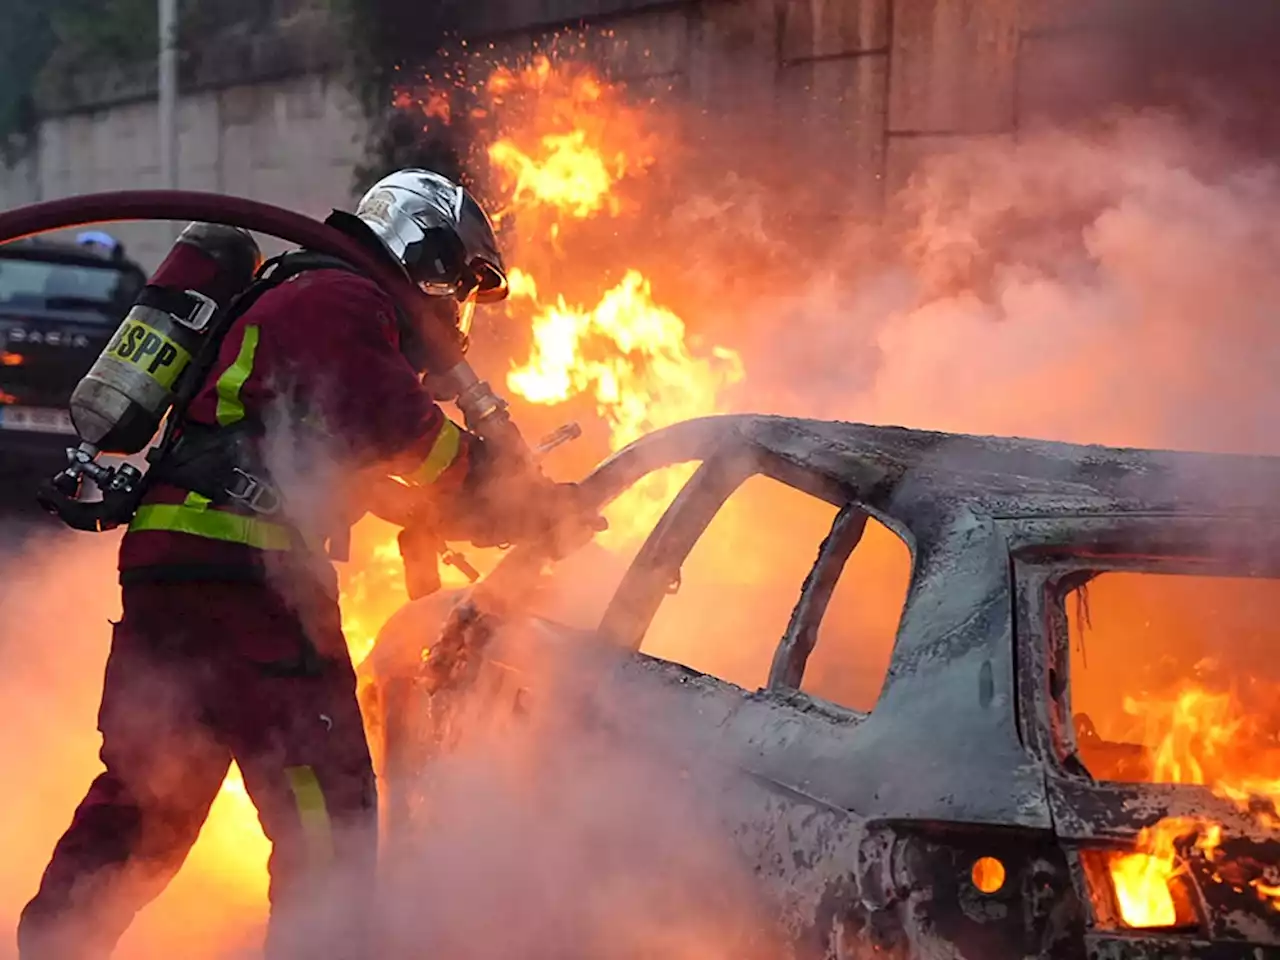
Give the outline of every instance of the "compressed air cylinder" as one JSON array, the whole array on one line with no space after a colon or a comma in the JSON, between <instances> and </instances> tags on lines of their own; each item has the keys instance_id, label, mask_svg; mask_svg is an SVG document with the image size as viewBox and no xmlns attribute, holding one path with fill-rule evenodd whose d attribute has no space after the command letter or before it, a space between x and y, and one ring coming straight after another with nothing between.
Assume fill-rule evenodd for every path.
<instances>
[{"instance_id":1,"label":"compressed air cylinder","mask_svg":"<svg viewBox=\"0 0 1280 960\"><path fill-rule=\"evenodd\" d=\"M251 234L233 227L193 222L183 232L100 355L73 392L70 402L71 419L81 439L105 453L127 455L141 451L152 439L207 338L222 331L217 315L251 282L263 258Z\"/></svg>"}]
</instances>

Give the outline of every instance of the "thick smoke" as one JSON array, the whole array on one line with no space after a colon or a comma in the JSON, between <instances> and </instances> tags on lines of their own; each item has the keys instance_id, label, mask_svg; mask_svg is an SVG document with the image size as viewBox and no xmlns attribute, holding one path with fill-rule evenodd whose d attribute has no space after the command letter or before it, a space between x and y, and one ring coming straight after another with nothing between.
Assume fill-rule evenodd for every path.
<instances>
[{"instance_id":1,"label":"thick smoke","mask_svg":"<svg viewBox=\"0 0 1280 960\"><path fill-rule=\"evenodd\" d=\"M1280 284L1273 267L1280 249L1280 183L1274 163L1235 153L1210 124L1195 125L1171 115L1130 113L1083 132L1047 129L1014 143L977 142L927 164L899 195L899 229L869 249L857 240L802 293L764 306L781 321L757 326L757 347L747 354L752 406L761 395L788 412L974 433L1015 434L1084 442L1274 453L1280 394L1269 369L1280 348L1280 328L1270 321ZM842 283L843 262L872 259L887 265L871 279Z\"/></svg>"},{"instance_id":2,"label":"thick smoke","mask_svg":"<svg viewBox=\"0 0 1280 960\"><path fill-rule=\"evenodd\" d=\"M613 659L598 660L587 651L547 651L542 645L522 658L532 714L511 715L514 686L493 698L488 724L473 722L460 748L428 772L426 815L432 827L407 850L391 851L389 868L393 894L384 900L385 928L395 947L478 958L518 956L534 958L779 957L747 873L736 858L707 798L727 788L728 773L693 750L686 716L659 713L660 694L646 677L602 679Z\"/></svg>"}]
</instances>

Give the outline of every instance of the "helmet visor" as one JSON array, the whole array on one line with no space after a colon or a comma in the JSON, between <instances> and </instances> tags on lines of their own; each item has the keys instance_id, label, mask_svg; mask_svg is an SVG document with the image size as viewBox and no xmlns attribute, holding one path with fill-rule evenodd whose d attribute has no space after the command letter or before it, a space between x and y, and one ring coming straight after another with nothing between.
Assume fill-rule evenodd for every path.
<instances>
[{"instance_id":1,"label":"helmet visor","mask_svg":"<svg viewBox=\"0 0 1280 960\"><path fill-rule=\"evenodd\" d=\"M469 340L476 307L476 299L474 295L459 303L457 327L464 340Z\"/></svg>"},{"instance_id":2,"label":"helmet visor","mask_svg":"<svg viewBox=\"0 0 1280 960\"><path fill-rule=\"evenodd\" d=\"M477 304L476 286L463 290L456 286L419 283L419 287L428 296L432 311L439 320L455 328L463 345L468 344Z\"/></svg>"}]
</instances>

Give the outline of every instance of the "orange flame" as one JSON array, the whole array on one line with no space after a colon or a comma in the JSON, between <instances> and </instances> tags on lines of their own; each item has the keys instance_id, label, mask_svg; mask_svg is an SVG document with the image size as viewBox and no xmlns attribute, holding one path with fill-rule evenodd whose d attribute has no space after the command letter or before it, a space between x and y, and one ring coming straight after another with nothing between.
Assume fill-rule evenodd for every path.
<instances>
[{"instance_id":1,"label":"orange flame","mask_svg":"<svg viewBox=\"0 0 1280 960\"><path fill-rule=\"evenodd\" d=\"M1190 684L1170 700L1126 698L1124 711L1145 721L1147 743L1155 743L1152 781L1159 782L1207 785L1218 795L1254 812L1264 829L1280 827L1275 811L1280 801L1280 778L1258 778L1252 771L1259 760L1249 716L1233 694ZM1124 922L1134 928L1169 926L1175 924L1173 885L1186 869L1175 849L1176 842L1195 836L1195 848L1210 859L1221 843L1222 824L1206 818L1170 817L1139 833L1137 852L1112 858L1111 877ZM1276 887L1260 877L1250 882L1257 895L1275 909L1280 910ZM1271 750L1270 762L1280 761L1280 755Z\"/></svg>"},{"instance_id":2,"label":"orange flame","mask_svg":"<svg viewBox=\"0 0 1280 960\"><path fill-rule=\"evenodd\" d=\"M738 353L716 345L704 356L693 356L687 343L684 322L674 312L654 302L650 282L636 270L629 270L618 285L605 292L595 308L570 307L561 296L553 305L539 306L533 322L534 344L530 360L508 372L507 385L515 393L537 404L558 404L578 395L589 395L610 431L611 449L616 450L655 429L719 410L722 390L744 378ZM610 531L602 540L606 545L625 543L651 528L657 517L688 478L688 469L654 473L609 508ZM539 305L537 284L528 276L513 270L513 292Z\"/></svg>"},{"instance_id":3,"label":"orange flame","mask_svg":"<svg viewBox=\"0 0 1280 960\"><path fill-rule=\"evenodd\" d=\"M743 371L737 352L714 346L707 357L694 357L687 346L684 323L676 314L653 301L650 281L633 269L591 309L569 307L561 296L555 304L541 309L534 321L534 352L526 364L514 367L507 377L508 388L534 403L559 404L577 394L590 393L610 428L615 449L660 426L716 410L719 390L742 379ZM515 287L537 303L537 285L522 276Z\"/></svg>"},{"instance_id":4,"label":"orange flame","mask_svg":"<svg viewBox=\"0 0 1280 960\"><path fill-rule=\"evenodd\" d=\"M612 212L618 212L618 200L608 194L617 176L598 153L585 147L585 131L578 130L562 135L549 134L542 138L540 158L531 157L509 140L501 140L489 148L489 158L510 176L514 182L513 199L517 202L529 199L564 207L574 216L581 218L595 214L607 203Z\"/></svg>"},{"instance_id":5,"label":"orange flame","mask_svg":"<svg viewBox=\"0 0 1280 960\"><path fill-rule=\"evenodd\" d=\"M514 210L527 213L542 205L553 213L583 219L605 211L616 216L623 207L614 189L625 178L645 171L654 163L653 150L634 111L589 68L553 63L545 56L539 56L522 69L497 68L485 86L495 108L510 114L506 130L488 146L487 155Z\"/></svg>"},{"instance_id":6,"label":"orange flame","mask_svg":"<svg viewBox=\"0 0 1280 960\"><path fill-rule=\"evenodd\" d=\"M1191 919L1180 911L1174 885L1188 870L1177 848L1178 844L1195 836L1195 849L1211 859L1221 842L1221 826L1199 818L1171 817L1141 831L1138 840L1138 852L1113 857L1110 864L1113 886L1123 922L1133 928L1171 927Z\"/></svg>"}]
</instances>

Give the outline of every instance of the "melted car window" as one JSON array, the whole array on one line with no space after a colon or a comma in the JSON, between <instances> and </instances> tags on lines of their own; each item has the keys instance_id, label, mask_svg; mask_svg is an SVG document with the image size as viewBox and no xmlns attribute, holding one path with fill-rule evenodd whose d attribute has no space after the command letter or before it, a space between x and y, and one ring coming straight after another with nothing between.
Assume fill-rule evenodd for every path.
<instances>
[{"instance_id":1,"label":"melted car window","mask_svg":"<svg viewBox=\"0 0 1280 960\"><path fill-rule=\"evenodd\" d=\"M1063 598L1070 632L1070 693L1079 756L1094 777L1133 782L1200 783L1225 791L1246 790L1249 782L1280 784L1280 661L1275 654L1280 638L1274 611L1280 603L1280 581L1248 578L1202 577L1144 573L1104 573Z\"/></svg>"},{"instance_id":2,"label":"melted car window","mask_svg":"<svg viewBox=\"0 0 1280 960\"><path fill-rule=\"evenodd\" d=\"M820 625L815 646L808 659L800 688L805 692L858 711L869 712L877 700L888 671L911 574L911 553L901 538L874 519L869 519L859 544L845 564Z\"/></svg>"},{"instance_id":3,"label":"melted car window","mask_svg":"<svg viewBox=\"0 0 1280 960\"><path fill-rule=\"evenodd\" d=\"M643 640L642 652L679 663L751 690L765 685L774 653L783 635L802 586L836 513L836 507L767 477L752 476L731 495L702 534L682 566L679 582L663 601Z\"/></svg>"}]
</instances>

